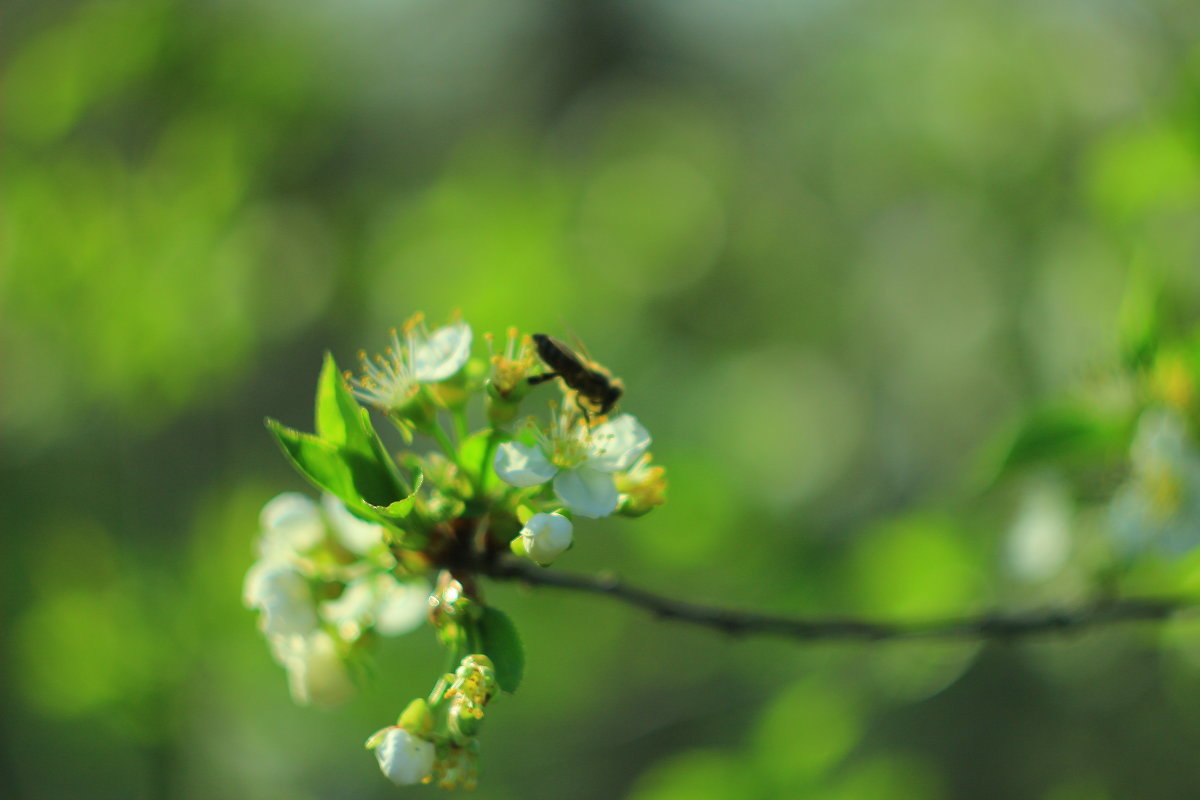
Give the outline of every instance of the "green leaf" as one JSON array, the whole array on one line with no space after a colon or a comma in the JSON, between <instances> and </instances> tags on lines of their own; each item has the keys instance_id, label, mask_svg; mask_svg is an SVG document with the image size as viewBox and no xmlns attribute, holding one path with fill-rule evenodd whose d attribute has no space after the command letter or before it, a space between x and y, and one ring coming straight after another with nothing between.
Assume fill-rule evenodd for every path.
<instances>
[{"instance_id":1,"label":"green leaf","mask_svg":"<svg viewBox=\"0 0 1200 800\"><path fill-rule=\"evenodd\" d=\"M291 429L272 419L267 419L266 424L295 468L317 487L335 495L353 511L367 520L385 523L398 520L409 514L415 501L415 493L423 481L423 476L417 472L413 493L408 493L399 489L383 465L376 458L366 458L359 454L348 451L318 437Z\"/></svg>"},{"instance_id":2,"label":"green leaf","mask_svg":"<svg viewBox=\"0 0 1200 800\"><path fill-rule=\"evenodd\" d=\"M361 503L355 490L353 476L342 456L341 450L336 446L311 434L306 434L284 426L276 420L268 418L266 424L288 459L296 469L318 488L328 491L348 503L353 499Z\"/></svg>"},{"instance_id":3,"label":"green leaf","mask_svg":"<svg viewBox=\"0 0 1200 800\"><path fill-rule=\"evenodd\" d=\"M318 381L316 400L315 423L317 436L342 448L365 453L370 452L369 438L364 431L360 407L347 387L332 355L327 352Z\"/></svg>"},{"instance_id":4,"label":"green leaf","mask_svg":"<svg viewBox=\"0 0 1200 800\"><path fill-rule=\"evenodd\" d=\"M318 382L315 417L316 433L319 438L340 448L353 476L353 482L361 497L372 506L385 507L406 496L394 463L381 442L370 420L369 412L357 403L339 371L333 356L327 352Z\"/></svg>"},{"instance_id":5,"label":"green leaf","mask_svg":"<svg viewBox=\"0 0 1200 800\"><path fill-rule=\"evenodd\" d=\"M1121 451L1125 447L1128 430L1128 423L1100 415L1086 408L1060 405L1037 410L995 442L986 455L983 472L985 477L984 484L988 485L1020 469L1045 462L1103 458Z\"/></svg>"},{"instance_id":6,"label":"green leaf","mask_svg":"<svg viewBox=\"0 0 1200 800\"><path fill-rule=\"evenodd\" d=\"M407 516L411 511L415 502L417 492L423 484L423 472L417 471L411 494L386 506L370 506L375 512L392 520L398 520Z\"/></svg>"},{"instance_id":7,"label":"green leaf","mask_svg":"<svg viewBox=\"0 0 1200 800\"><path fill-rule=\"evenodd\" d=\"M1158 347L1162 331L1161 313L1162 291L1161 281L1153 270L1144 263L1144 259L1138 258L1130 267L1128 283L1119 313L1118 331L1122 352L1127 364L1132 367L1141 367L1150 364Z\"/></svg>"},{"instance_id":8,"label":"green leaf","mask_svg":"<svg viewBox=\"0 0 1200 800\"><path fill-rule=\"evenodd\" d=\"M523 678L524 655L523 648L518 632L509 617L497 609L490 607L485 607L478 626L483 651L492 661L495 667L497 681L501 689L509 693L515 692Z\"/></svg>"}]
</instances>

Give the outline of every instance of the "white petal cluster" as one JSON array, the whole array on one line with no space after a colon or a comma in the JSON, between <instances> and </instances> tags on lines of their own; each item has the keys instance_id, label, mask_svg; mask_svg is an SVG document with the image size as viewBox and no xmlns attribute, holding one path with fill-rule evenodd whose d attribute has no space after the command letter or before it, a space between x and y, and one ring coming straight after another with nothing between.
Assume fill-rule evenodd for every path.
<instances>
[{"instance_id":1,"label":"white petal cluster","mask_svg":"<svg viewBox=\"0 0 1200 800\"><path fill-rule=\"evenodd\" d=\"M398 785L413 785L423 782L431 775L436 755L434 744L421 738L398 726L393 726L375 735L380 738L374 749L381 771L389 780Z\"/></svg>"},{"instance_id":2,"label":"white petal cluster","mask_svg":"<svg viewBox=\"0 0 1200 800\"><path fill-rule=\"evenodd\" d=\"M554 560L571 546L573 538L573 526L570 520L558 513L537 513L530 518L519 534L526 554L538 564L544 566L551 564Z\"/></svg>"},{"instance_id":3,"label":"white petal cluster","mask_svg":"<svg viewBox=\"0 0 1200 800\"><path fill-rule=\"evenodd\" d=\"M538 432L536 445L527 445L517 441L504 443L498 448L494 463L495 472L508 484L519 487L536 486L552 480L555 493L561 502L574 513L584 517L597 518L608 516L617 509L620 498L613 473L628 469L649 447L652 437L631 414L622 414L591 429L580 418L565 412L555 417L548 432Z\"/></svg>"},{"instance_id":4,"label":"white petal cluster","mask_svg":"<svg viewBox=\"0 0 1200 800\"><path fill-rule=\"evenodd\" d=\"M413 630L423 622L429 610L428 597L432 588L424 581L401 583L388 573L379 573L350 582L337 599L324 602L321 606L321 616L333 625L344 639L351 641L356 640L367 627L372 627L383 636L394 636Z\"/></svg>"},{"instance_id":5,"label":"white petal cluster","mask_svg":"<svg viewBox=\"0 0 1200 800\"><path fill-rule=\"evenodd\" d=\"M300 493L284 493L267 503L260 516L259 559L248 569L243 586L243 604L260 612L259 625L276 661L287 670L292 697L299 704L335 705L351 697L353 688L345 658L347 649L369 627L384 635L396 635L416 628L426 616L429 587L424 581L401 583L388 571L395 563L387 549L382 527L357 519L335 498L327 495L320 505ZM317 601L331 583L345 586L337 600ZM348 565L338 561L333 552L349 551L361 558Z\"/></svg>"},{"instance_id":6,"label":"white petal cluster","mask_svg":"<svg viewBox=\"0 0 1200 800\"><path fill-rule=\"evenodd\" d=\"M386 535L382 525L365 521L352 514L338 498L327 492L322 495L322 508L336 540L344 547L352 553L365 556L379 551L386 546Z\"/></svg>"}]
</instances>

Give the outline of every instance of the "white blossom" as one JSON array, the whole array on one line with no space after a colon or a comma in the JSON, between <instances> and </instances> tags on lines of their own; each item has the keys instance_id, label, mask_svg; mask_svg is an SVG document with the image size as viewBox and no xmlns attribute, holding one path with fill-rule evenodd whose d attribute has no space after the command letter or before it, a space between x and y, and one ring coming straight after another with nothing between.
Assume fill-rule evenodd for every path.
<instances>
[{"instance_id":1,"label":"white blossom","mask_svg":"<svg viewBox=\"0 0 1200 800\"><path fill-rule=\"evenodd\" d=\"M287 671L290 691L293 699L297 704L304 705L335 706L351 698L355 690L346 665L338 649L338 644L330 634L322 630L316 630L305 636L291 636L278 641L275 647L276 655Z\"/></svg>"},{"instance_id":2,"label":"white blossom","mask_svg":"<svg viewBox=\"0 0 1200 800\"><path fill-rule=\"evenodd\" d=\"M389 780L398 785L411 785L423 782L431 775L436 755L433 743L418 737L403 728L392 726L385 731L374 749L381 771Z\"/></svg>"},{"instance_id":3,"label":"white blossom","mask_svg":"<svg viewBox=\"0 0 1200 800\"><path fill-rule=\"evenodd\" d=\"M407 405L417 392L421 383L434 383L448 379L461 370L469 358L472 335L471 327L462 320L428 333L419 315L406 322L402 332L391 330L391 345L383 356L377 356L373 362L364 353L360 354L363 376L350 381L354 393L362 400L385 411L397 410Z\"/></svg>"},{"instance_id":4,"label":"white blossom","mask_svg":"<svg viewBox=\"0 0 1200 800\"><path fill-rule=\"evenodd\" d=\"M426 618L429 608L428 598L430 591L428 583L423 580L402 583L389 574L382 573L352 581L337 599L324 602L321 607L321 616L334 625L342 637L351 641L358 638L367 627L372 627L383 636L393 636L408 632L419 626Z\"/></svg>"},{"instance_id":5,"label":"white blossom","mask_svg":"<svg viewBox=\"0 0 1200 800\"><path fill-rule=\"evenodd\" d=\"M464 366L469 358L472 341L472 330L465 321L460 320L452 324L438 329L424 338L418 338L411 348L414 375L418 381L425 383L443 381L453 376Z\"/></svg>"},{"instance_id":6,"label":"white blossom","mask_svg":"<svg viewBox=\"0 0 1200 800\"><path fill-rule=\"evenodd\" d=\"M616 510L620 497L612 474L627 469L644 453L651 443L651 436L631 414L622 414L591 429L572 413L555 414L548 432L537 431L535 446L513 441L502 444L497 450L494 467L500 478L511 485L519 487L536 486L552 480L556 495L573 513L592 518L604 517Z\"/></svg>"},{"instance_id":7,"label":"white blossom","mask_svg":"<svg viewBox=\"0 0 1200 800\"><path fill-rule=\"evenodd\" d=\"M318 505L306 495L295 492L286 492L275 497L266 504L260 513L260 531L259 548L260 558L266 561L299 561L322 541L325 535L325 525Z\"/></svg>"},{"instance_id":8,"label":"white blossom","mask_svg":"<svg viewBox=\"0 0 1200 800\"><path fill-rule=\"evenodd\" d=\"M278 637L308 634L316 628L318 623L315 605L308 579L287 563L261 560L251 566L246 575L243 588L243 601L246 606L261 611L260 628L268 640Z\"/></svg>"},{"instance_id":9,"label":"white blossom","mask_svg":"<svg viewBox=\"0 0 1200 800\"><path fill-rule=\"evenodd\" d=\"M520 532L520 537L526 553L537 563L543 566L551 564L554 560L571 546L573 538L573 526L570 520L558 513L538 513L531 517Z\"/></svg>"},{"instance_id":10,"label":"white blossom","mask_svg":"<svg viewBox=\"0 0 1200 800\"><path fill-rule=\"evenodd\" d=\"M354 554L361 555L369 554L385 541L385 531L383 526L360 519L347 509L342 501L327 491L322 497L322 505L335 537L341 545Z\"/></svg>"},{"instance_id":11,"label":"white blossom","mask_svg":"<svg viewBox=\"0 0 1200 800\"><path fill-rule=\"evenodd\" d=\"M1171 411L1156 408L1144 412L1139 420L1131 448L1132 474L1129 481L1117 492L1109 509L1117 549L1125 556L1131 556L1149 547L1156 547L1170 554L1181 554L1200 544L1200 455L1189 437L1186 420Z\"/></svg>"}]
</instances>

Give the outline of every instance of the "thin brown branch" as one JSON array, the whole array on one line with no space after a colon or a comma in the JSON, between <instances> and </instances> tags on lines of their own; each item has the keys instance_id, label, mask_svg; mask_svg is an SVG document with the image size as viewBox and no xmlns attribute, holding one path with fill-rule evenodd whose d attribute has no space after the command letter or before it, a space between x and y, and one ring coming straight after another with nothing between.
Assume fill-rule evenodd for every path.
<instances>
[{"instance_id":1,"label":"thin brown branch","mask_svg":"<svg viewBox=\"0 0 1200 800\"><path fill-rule=\"evenodd\" d=\"M800 617L773 615L706 605L673 599L627 583L613 575L586 575L539 568L509 559L493 564L486 572L492 579L601 595L641 608L660 618L702 626L733 635L761 635L785 637L803 641L832 640L963 639L1011 639L1055 633L1069 633L1123 622L1162 621L1181 611L1200 606L1200 597L1106 598L1075 607L1006 613L992 612L983 615L909 622L898 622L836 617Z\"/></svg>"}]
</instances>

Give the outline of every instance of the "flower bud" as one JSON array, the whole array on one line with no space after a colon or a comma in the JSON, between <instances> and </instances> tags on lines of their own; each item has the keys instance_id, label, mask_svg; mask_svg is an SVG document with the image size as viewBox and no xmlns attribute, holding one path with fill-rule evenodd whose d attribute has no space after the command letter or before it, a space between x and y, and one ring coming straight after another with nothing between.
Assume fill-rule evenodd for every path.
<instances>
[{"instance_id":1,"label":"flower bud","mask_svg":"<svg viewBox=\"0 0 1200 800\"><path fill-rule=\"evenodd\" d=\"M422 698L417 698L410 702L398 719L398 726L410 731L423 735L428 735L433 725L433 716L427 701Z\"/></svg>"},{"instance_id":2,"label":"flower bud","mask_svg":"<svg viewBox=\"0 0 1200 800\"><path fill-rule=\"evenodd\" d=\"M436 753L434 744L415 735L402 727L392 726L375 733L368 742L368 748L374 749L381 771L389 780L398 785L411 785L425 782L430 776L433 769Z\"/></svg>"},{"instance_id":3,"label":"flower bud","mask_svg":"<svg viewBox=\"0 0 1200 800\"><path fill-rule=\"evenodd\" d=\"M558 513L537 513L527 521L519 536L525 553L540 566L547 566L572 545L573 537L573 526L570 520Z\"/></svg>"},{"instance_id":4,"label":"flower bud","mask_svg":"<svg viewBox=\"0 0 1200 800\"><path fill-rule=\"evenodd\" d=\"M618 511L624 516L637 517L646 514L656 506L664 504L667 485L665 468L658 466L650 466L650 453L644 453L625 473L619 473L615 476L617 489L621 494L621 504Z\"/></svg>"},{"instance_id":5,"label":"flower bud","mask_svg":"<svg viewBox=\"0 0 1200 800\"><path fill-rule=\"evenodd\" d=\"M449 729L458 743L465 743L477 734L484 715L484 708L498 690L493 663L485 654L475 654L464 657L455 672L451 683L442 696L450 701L447 718Z\"/></svg>"},{"instance_id":6,"label":"flower bud","mask_svg":"<svg viewBox=\"0 0 1200 800\"><path fill-rule=\"evenodd\" d=\"M485 334L491 354L491 370L486 382L488 419L495 427L509 426L516 418L521 401L533 388L528 380L538 362L536 356L531 337L521 336L516 328L509 328L504 350L498 354L494 350L494 340L491 334Z\"/></svg>"}]
</instances>

